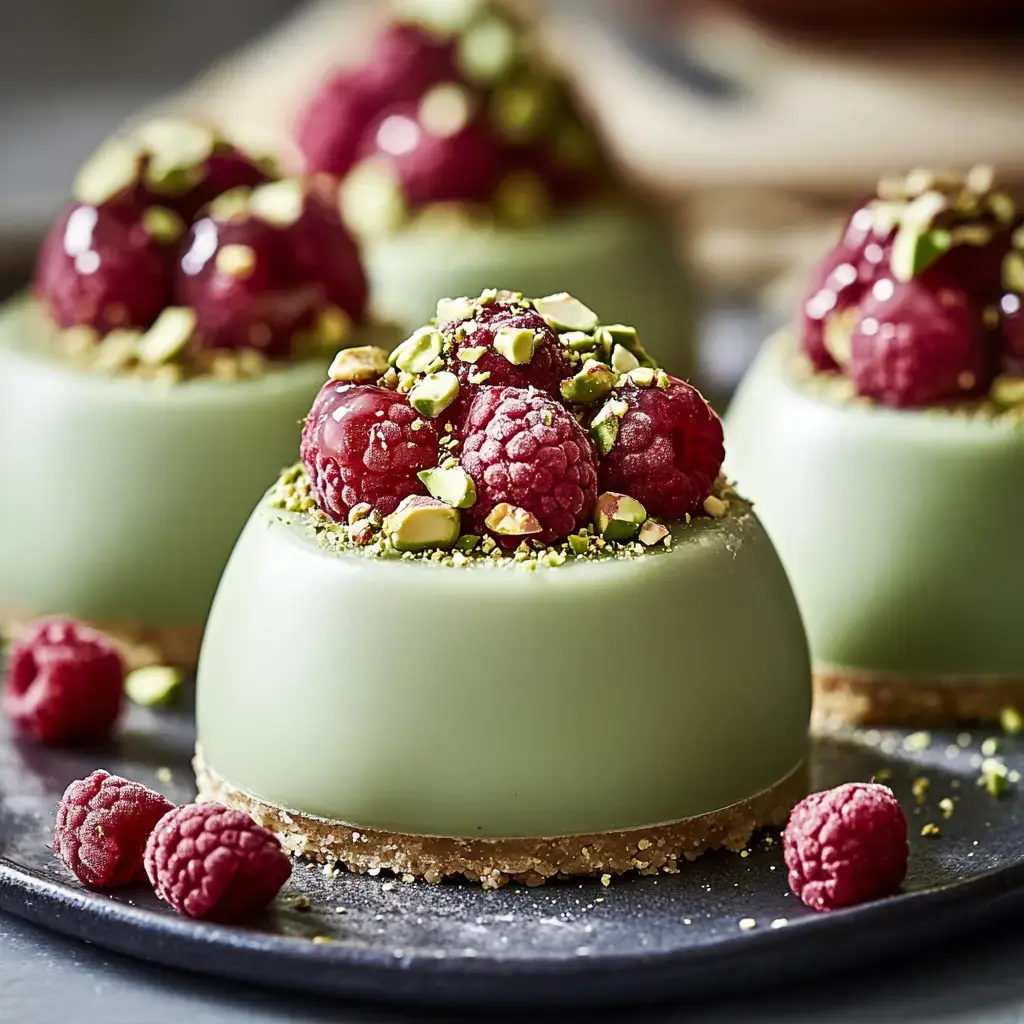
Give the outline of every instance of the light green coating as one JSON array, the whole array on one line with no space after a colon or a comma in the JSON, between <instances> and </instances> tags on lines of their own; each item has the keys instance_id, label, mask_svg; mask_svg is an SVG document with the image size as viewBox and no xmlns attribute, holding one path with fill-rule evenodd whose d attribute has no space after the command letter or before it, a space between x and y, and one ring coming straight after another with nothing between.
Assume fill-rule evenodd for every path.
<instances>
[{"instance_id":1,"label":"light green coating","mask_svg":"<svg viewBox=\"0 0 1024 1024\"><path fill-rule=\"evenodd\" d=\"M198 378L170 385L129 378L109 378L70 368L42 350L43 333L53 329L33 301L17 299L0 313L0 608L30 614L62 612L104 623L167 627L201 626L233 544L253 504L281 467L295 460L302 420L326 374L324 362L313 361L269 372L262 379L229 382Z\"/></svg>"},{"instance_id":2,"label":"light green coating","mask_svg":"<svg viewBox=\"0 0 1024 1024\"><path fill-rule=\"evenodd\" d=\"M376 310L383 318L395 320L411 331L434 316L438 296L473 296L495 286L535 297L565 291L600 311L604 322L635 325L642 343L670 373L686 377L696 366L693 337L694 303L688 279L675 252L671 217L660 211L627 203L609 203L560 214L541 225L521 228L476 226L412 228L391 236L370 239L365 243L364 256Z\"/></svg>"},{"instance_id":3,"label":"light green coating","mask_svg":"<svg viewBox=\"0 0 1024 1024\"><path fill-rule=\"evenodd\" d=\"M264 503L256 509L228 565L208 624L198 675L198 730L206 761L227 782L280 806L361 826L430 835L527 837L623 829L673 821L721 808L751 796L785 777L805 756L810 697L807 647L794 600L775 552L753 514L699 521L677 531L674 549L629 560L571 561L557 568L480 565L459 568L327 552L298 525Z\"/></svg>"},{"instance_id":4,"label":"light green coating","mask_svg":"<svg viewBox=\"0 0 1024 1024\"><path fill-rule=\"evenodd\" d=\"M836 405L810 392L791 372L796 343L786 334L768 342L742 384L726 417L726 471L754 503L780 552L796 590L806 622L816 666L928 677L948 675L1024 677L1024 532L1019 521L1024 497L1024 425L952 416L944 411L899 411L861 404Z\"/></svg>"}]
</instances>

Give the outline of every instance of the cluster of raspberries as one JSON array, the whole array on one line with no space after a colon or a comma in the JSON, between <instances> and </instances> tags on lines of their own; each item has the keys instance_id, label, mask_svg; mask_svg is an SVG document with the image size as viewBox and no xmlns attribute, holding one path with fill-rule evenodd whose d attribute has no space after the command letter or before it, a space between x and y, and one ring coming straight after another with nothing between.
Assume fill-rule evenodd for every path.
<instances>
[{"instance_id":1,"label":"cluster of raspberries","mask_svg":"<svg viewBox=\"0 0 1024 1024\"><path fill-rule=\"evenodd\" d=\"M477 536L490 533L506 548L526 539L547 545L591 524L600 490L629 496L642 504L650 516L677 519L700 510L718 476L724 455L721 421L693 386L661 372L639 367L633 358L634 371L616 374L609 365L588 359L582 369L564 340L533 305L519 296L486 296L467 305L463 319L439 320L436 329L418 331L409 342L423 339L430 361L420 374L404 374L405 385L424 380L447 382L447 404L427 414L416 412L417 387L406 388L392 367L377 383L329 380L316 398L302 433L301 454L320 510L341 522L359 505L383 516L393 513L403 499L428 493L421 472L440 465L459 465L473 483L474 498L460 506L463 520ZM513 509L523 527L521 535L506 523L497 531L489 520L497 506ZM526 352L511 355L503 345L508 339L526 341ZM596 316L576 303L597 331ZM574 340L587 341L585 332L576 331Z\"/></svg>"},{"instance_id":2,"label":"cluster of raspberries","mask_svg":"<svg viewBox=\"0 0 1024 1024\"><path fill-rule=\"evenodd\" d=\"M997 374L1024 375L1024 219L1008 195L993 189L990 169L978 167L964 177L915 170L905 180L881 182L878 196L851 216L838 243L816 267L801 306L802 349L818 371L842 372L851 380L857 393L891 407L917 407L985 395Z\"/></svg>"},{"instance_id":3,"label":"cluster of raspberries","mask_svg":"<svg viewBox=\"0 0 1024 1024\"><path fill-rule=\"evenodd\" d=\"M327 81L304 109L294 132L308 172L342 181L343 206L350 193L354 217L365 218L365 208L387 209L391 217L402 215L379 199L386 188L401 207L412 210L434 203L496 204L496 212L518 220L542 215L552 202L567 203L585 195L593 183L597 152L593 134L573 109L564 85L534 59L523 27L494 4L465 5L463 16L438 24L439 6L424 2L420 20L407 8L404 20L385 26L362 66L342 70ZM365 227L379 231L395 225L384 223ZM370 191L375 203L362 202Z\"/></svg>"},{"instance_id":4,"label":"cluster of raspberries","mask_svg":"<svg viewBox=\"0 0 1024 1024\"><path fill-rule=\"evenodd\" d=\"M147 358L159 360L185 350L254 348L269 358L286 357L311 334L329 336L365 319L367 284L358 247L341 220L333 192L314 183L274 179L266 162L255 160L205 125L171 120L146 123L130 136L110 140L80 169L74 199L61 214L42 245L33 288L59 328L89 328L102 337L117 329L152 333L139 343Z\"/></svg>"}]
</instances>

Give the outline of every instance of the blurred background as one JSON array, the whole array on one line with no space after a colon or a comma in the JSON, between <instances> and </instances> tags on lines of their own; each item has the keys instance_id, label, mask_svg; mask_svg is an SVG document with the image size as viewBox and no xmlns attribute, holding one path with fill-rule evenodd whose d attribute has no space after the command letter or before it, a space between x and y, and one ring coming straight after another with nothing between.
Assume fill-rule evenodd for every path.
<instances>
[{"instance_id":1,"label":"blurred background","mask_svg":"<svg viewBox=\"0 0 1024 1024\"><path fill-rule=\"evenodd\" d=\"M881 172L918 165L965 166L990 161L1011 184L1024 178L1024 6L1017 0L566 0L536 0L527 6L543 24L543 37L552 58L566 68L584 101L594 112L618 165L636 187L665 198L678 221L679 241L709 298L702 329L704 380L726 393L765 330L786 319L805 268L832 242L848 206L871 191ZM365 51L369 0L89 0L38 0L6 7L0 43L0 281L6 290L27 277L37 239L66 196L75 167L125 118L156 107L202 113L250 131L256 142L283 148L296 108L333 66L357 60Z\"/></svg>"}]
</instances>

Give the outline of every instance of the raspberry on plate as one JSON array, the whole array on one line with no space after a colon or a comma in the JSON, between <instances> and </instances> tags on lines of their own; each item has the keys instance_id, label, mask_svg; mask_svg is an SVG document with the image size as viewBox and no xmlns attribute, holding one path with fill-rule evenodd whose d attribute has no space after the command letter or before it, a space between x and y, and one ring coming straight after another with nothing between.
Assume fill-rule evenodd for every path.
<instances>
[{"instance_id":1,"label":"raspberry on plate","mask_svg":"<svg viewBox=\"0 0 1024 1024\"><path fill-rule=\"evenodd\" d=\"M682 381L669 376L667 386L640 387L631 382L613 392L613 399L625 402L629 406L621 417L616 441L601 463L601 490L625 493L641 502L649 514L669 518L678 518L699 510L711 491L724 459L723 429L719 418L697 389Z\"/></svg>"},{"instance_id":2,"label":"raspberry on plate","mask_svg":"<svg viewBox=\"0 0 1024 1024\"><path fill-rule=\"evenodd\" d=\"M807 797L793 809L784 833L784 850L791 890L808 906L820 910L830 910L886 896L896 891L905 877L908 858L907 827L905 816L890 788L874 783L850 783Z\"/></svg>"},{"instance_id":3,"label":"raspberry on plate","mask_svg":"<svg viewBox=\"0 0 1024 1024\"><path fill-rule=\"evenodd\" d=\"M153 789L98 769L86 778L72 782L67 788L58 807L53 846L54 852L83 884L99 888L121 887L145 877L143 855L146 843L155 825L174 805Z\"/></svg>"},{"instance_id":4,"label":"raspberry on plate","mask_svg":"<svg viewBox=\"0 0 1024 1024\"><path fill-rule=\"evenodd\" d=\"M329 516L341 522L356 504L366 503L382 515L392 514L403 498L427 493L417 473L438 464L438 435L431 421L419 416L402 394L372 385L341 384L330 380L318 394L303 429L300 453L309 475L318 506Z\"/></svg>"},{"instance_id":5,"label":"raspberry on plate","mask_svg":"<svg viewBox=\"0 0 1024 1024\"><path fill-rule=\"evenodd\" d=\"M597 499L597 456L590 438L569 411L557 401L537 390L506 387L482 387L469 407L463 433L462 466L476 484L477 502L466 514L479 533L489 532L505 547L515 547L525 538L545 543L564 538L589 522ZM517 531L515 514L496 524L491 515L503 503L528 515L519 517L525 529Z\"/></svg>"},{"instance_id":6,"label":"raspberry on plate","mask_svg":"<svg viewBox=\"0 0 1024 1024\"><path fill-rule=\"evenodd\" d=\"M102 333L118 328L148 328L170 299L173 276L167 246L146 230L141 209L131 207L124 208L71 203L52 227L41 249L35 273L35 292L59 326L87 325Z\"/></svg>"},{"instance_id":7,"label":"raspberry on plate","mask_svg":"<svg viewBox=\"0 0 1024 1024\"><path fill-rule=\"evenodd\" d=\"M67 619L40 620L17 639L10 653L1 706L4 713L18 731L46 744L56 745L102 741L108 737L122 709L125 668L123 660L109 640L100 633Z\"/></svg>"},{"instance_id":8,"label":"raspberry on plate","mask_svg":"<svg viewBox=\"0 0 1024 1024\"><path fill-rule=\"evenodd\" d=\"M243 812L208 803L183 805L170 811L161 818L149 836L145 851L145 870L157 895L181 914L216 921L233 921L259 910L272 900L291 874L291 861L274 834L257 824Z\"/></svg>"},{"instance_id":9,"label":"raspberry on plate","mask_svg":"<svg viewBox=\"0 0 1024 1024\"><path fill-rule=\"evenodd\" d=\"M915 407L978 394L987 389L993 373L979 314L965 291L935 268L906 282L879 278L861 304L861 319L851 336L850 362L846 370L858 393L893 407Z\"/></svg>"}]
</instances>

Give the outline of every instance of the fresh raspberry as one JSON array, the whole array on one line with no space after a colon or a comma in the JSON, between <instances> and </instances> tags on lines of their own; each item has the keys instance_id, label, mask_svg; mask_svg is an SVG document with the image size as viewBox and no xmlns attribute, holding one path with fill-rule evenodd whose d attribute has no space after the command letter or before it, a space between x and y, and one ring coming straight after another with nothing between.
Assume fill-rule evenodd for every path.
<instances>
[{"instance_id":1,"label":"fresh raspberry","mask_svg":"<svg viewBox=\"0 0 1024 1024\"><path fill-rule=\"evenodd\" d=\"M59 326L88 325L103 333L118 327L147 328L169 301L173 276L166 248L153 239L143 227L140 211L135 207L92 206L74 203L67 206L51 229L41 249L35 273L35 292Z\"/></svg>"},{"instance_id":2,"label":"fresh raspberry","mask_svg":"<svg viewBox=\"0 0 1024 1024\"><path fill-rule=\"evenodd\" d=\"M476 484L477 503L465 513L478 532L486 532L484 521L497 504L506 503L532 513L543 529L527 538L545 544L565 537L590 522L597 498L597 457L589 436L564 406L538 390L507 387L482 387L470 405L465 424L461 463ZM524 539L520 536L494 535L503 546L514 547Z\"/></svg>"},{"instance_id":3,"label":"fresh raspberry","mask_svg":"<svg viewBox=\"0 0 1024 1024\"><path fill-rule=\"evenodd\" d=\"M108 737L122 709L125 666L120 656L108 639L98 632L66 619L51 619L38 621L16 641L11 650L2 702L3 712L19 731L47 744L58 745L102 740Z\"/></svg>"},{"instance_id":4,"label":"fresh raspberry","mask_svg":"<svg viewBox=\"0 0 1024 1024\"><path fill-rule=\"evenodd\" d=\"M851 336L851 352L847 373L859 394L893 407L912 407L976 395L987 388L993 374L979 313L964 291L937 268L933 268L907 282L879 279L861 303L861 319Z\"/></svg>"},{"instance_id":5,"label":"fresh raspberry","mask_svg":"<svg viewBox=\"0 0 1024 1024\"><path fill-rule=\"evenodd\" d=\"M459 377L461 386L471 385L470 378L487 372L486 384L490 387L534 388L554 397L559 396L559 382L572 374L557 335L535 310L522 307L517 300L500 300L484 306L473 320L447 323L441 326L442 332L451 343L451 350L446 358L447 368ZM531 362L520 365L513 364L492 347L498 331L506 328L530 329L537 340ZM472 363L457 357L460 350L482 348L487 350Z\"/></svg>"},{"instance_id":6,"label":"fresh raspberry","mask_svg":"<svg viewBox=\"0 0 1024 1024\"><path fill-rule=\"evenodd\" d=\"M143 855L148 837L157 823L174 805L158 793L144 786L98 769L86 778L72 782L67 788L58 807L53 846L54 852L82 883L93 887L110 888L124 886L144 877Z\"/></svg>"},{"instance_id":7,"label":"fresh raspberry","mask_svg":"<svg viewBox=\"0 0 1024 1024\"><path fill-rule=\"evenodd\" d=\"M890 788L874 783L848 783L830 790L809 795L793 809L784 833L784 850L791 890L809 907L820 910L829 910L889 895L898 889L906 874L908 855L906 818Z\"/></svg>"},{"instance_id":8,"label":"fresh raspberry","mask_svg":"<svg viewBox=\"0 0 1024 1024\"><path fill-rule=\"evenodd\" d=\"M290 876L292 862L273 833L257 824L245 813L215 804L188 804L173 809L163 816L150 834L145 850L145 869L157 895L180 913L216 921L233 921L267 906Z\"/></svg>"},{"instance_id":9,"label":"fresh raspberry","mask_svg":"<svg viewBox=\"0 0 1024 1024\"><path fill-rule=\"evenodd\" d=\"M315 499L324 513L341 522L353 506L364 501L383 515L392 513L404 497L427 493L416 472L438 465L438 436L432 423L418 416L404 397L395 392L372 385L340 384L329 380L315 400L303 430L300 454L309 474Z\"/></svg>"},{"instance_id":10,"label":"fresh raspberry","mask_svg":"<svg viewBox=\"0 0 1024 1024\"><path fill-rule=\"evenodd\" d=\"M625 493L642 503L650 515L674 519L699 510L717 478L724 458L723 431L719 418L697 390L683 381L670 377L668 387L640 388L631 383L613 392L612 397L626 402L629 408L621 418L616 442L601 463L601 489Z\"/></svg>"}]
</instances>

